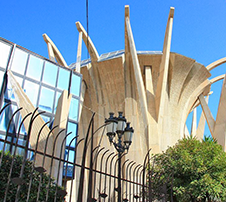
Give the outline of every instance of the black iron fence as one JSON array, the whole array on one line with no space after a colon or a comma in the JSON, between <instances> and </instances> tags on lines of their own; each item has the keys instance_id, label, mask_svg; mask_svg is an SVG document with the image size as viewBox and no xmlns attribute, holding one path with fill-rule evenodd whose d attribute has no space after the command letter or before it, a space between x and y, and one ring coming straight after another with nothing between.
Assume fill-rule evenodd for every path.
<instances>
[{"instance_id":1,"label":"black iron fence","mask_svg":"<svg viewBox=\"0 0 226 202\"><path fill-rule=\"evenodd\" d=\"M39 149L40 140L39 139L43 128L47 126L48 122L41 126L37 135L36 145L31 147L29 143L32 129L35 119L43 113L36 110L23 118L17 132L13 134L9 130L13 122L13 117L21 111L20 107L12 115L11 119L8 120L7 130L0 140L2 150L0 154L0 183L1 187L0 196L0 200L5 202L12 201L79 201L116 201L118 192L117 187L117 171L118 173L117 165L119 158L116 154L101 146L100 144L94 147L93 142L93 136L101 129L105 127L105 124L94 132L94 113L91 119L85 138L80 138L77 136L70 140L69 146L65 147L66 140L70 133L65 134L63 129L56 135L54 139L50 140L51 132L55 130L58 126L53 127L46 136L43 150ZM152 201L156 200L161 201L173 201L172 192L173 174L171 179L166 179L164 184L159 184L155 183L162 175L154 173L154 160L150 156L150 150L149 150L142 165L126 158L126 152L121 156L124 160L121 166L122 178L122 195L123 201ZM26 135L26 139L24 144L20 144L20 132L23 122L29 118L29 128ZM0 112L0 117L6 112L6 108L11 106L7 103ZM83 151L82 157L78 160L78 150ZM76 146L72 150L69 150L73 142L76 142ZM49 141L52 141L53 148L48 149ZM60 147L55 148L59 139L61 140ZM37 164L37 160L41 160L41 164ZM22 150L20 157L17 152ZM64 135L63 139L58 137ZM58 149L58 155L55 154Z\"/></svg>"}]
</instances>

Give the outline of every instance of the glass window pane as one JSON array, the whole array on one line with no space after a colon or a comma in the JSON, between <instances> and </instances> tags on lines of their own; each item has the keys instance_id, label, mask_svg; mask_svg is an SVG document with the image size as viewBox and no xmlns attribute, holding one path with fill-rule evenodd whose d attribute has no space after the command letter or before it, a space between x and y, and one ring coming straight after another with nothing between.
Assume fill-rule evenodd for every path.
<instances>
[{"instance_id":1,"label":"glass window pane","mask_svg":"<svg viewBox=\"0 0 226 202\"><path fill-rule=\"evenodd\" d=\"M68 151L68 150L66 150L67 154L66 152L66 156L65 160L69 159L68 160L68 161L73 163L74 161L74 151L73 150L69 150L69 153ZM73 173L67 173L67 177L68 176ZM72 166L72 164L68 164L68 168L70 166ZM68 155L69 154L69 157ZM65 167L66 169L66 166Z\"/></svg>"},{"instance_id":2,"label":"glass window pane","mask_svg":"<svg viewBox=\"0 0 226 202\"><path fill-rule=\"evenodd\" d=\"M68 86L69 82L70 71L60 68L59 70L59 74L57 87L60 89L64 90L68 90Z\"/></svg>"},{"instance_id":3,"label":"glass window pane","mask_svg":"<svg viewBox=\"0 0 226 202\"><path fill-rule=\"evenodd\" d=\"M36 108L37 105L37 100L39 88L39 85L35 83L25 80L24 89L24 91L32 103Z\"/></svg>"},{"instance_id":4,"label":"glass window pane","mask_svg":"<svg viewBox=\"0 0 226 202\"><path fill-rule=\"evenodd\" d=\"M66 146L69 146L69 145L72 140L77 134L77 124L70 122L68 122L67 131L67 135L69 132L73 132L68 136L67 137L66 142ZM70 146L72 147L75 147L76 139L74 139Z\"/></svg>"},{"instance_id":5,"label":"glass window pane","mask_svg":"<svg viewBox=\"0 0 226 202\"><path fill-rule=\"evenodd\" d=\"M52 112L53 104L54 95L54 91L50 89L43 87L42 86L41 91L39 105L39 107L40 109L48 112Z\"/></svg>"},{"instance_id":6,"label":"glass window pane","mask_svg":"<svg viewBox=\"0 0 226 202\"><path fill-rule=\"evenodd\" d=\"M73 177L74 169L74 167L72 163L74 162L74 150L70 150L66 149L65 152L65 160L68 160L69 163L67 164L65 161L64 166L63 174L65 177L66 171L66 167L67 169L67 177Z\"/></svg>"},{"instance_id":7,"label":"glass window pane","mask_svg":"<svg viewBox=\"0 0 226 202\"><path fill-rule=\"evenodd\" d=\"M58 100L60 97L62 93L63 92L57 92L56 95L55 102L54 113L56 113L57 106L58 102Z\"/></svg>"},{"instance_id":8,"label":"glass window pane","mask_svg":"<svg viewBox=\"0 0 226 202\"><path fill-rule=\"evenodd\" d=\"M20 76L15 76L14 74L14 76L16 80L19 84L21 86L22 86L23 78L19 77Z\"/></svg>"},{"instance_id":9,"label":"glass window pane","mask_svg":"<svg viewBox=\"0 0 226 202\"><path fill-rule=\"evenodd\" d=\"M56 84L56 79L58 67L55 65L51 63L47 62L46 61L44 69L43 82L52 86L55 86Z\"/></svg>"},{"instance_id":10,"label":"glass window pane","mask_svg":"<svg viewBox=\"0 0 226 202\"><path fill-rule=\"evenodd\" d=\"M5 152L11 151L10 150L10 144L7 143L5 146ZM7 139L7 141L11 142L12 141L12 137L8 136Z\"/></svg>"},{"instance_id":11,"label":"glass window pane","mask_svg":"<svg viewBox=\"0 0 226 202\"><path fill-rule=\"evenodd\" d=\"M10 52L11 46L2 42L0 42L0 66L4 68L6 68L7 63L9 58L9 54Z\"/></svg>"},{"instance_id":12,"label":"glass window pane","mask_svg":"<svg viewBox=\"0 0 226 202\"><path fill-rule=\"evenodd\" d=\"M9 81L7 85L7 90L6 90L4 95L6 99L10 99L11 100L16 101L15 98L15 96L13 92L12 87ZM16 80L19 84L21 87L22 85L22 83L23 79L17 76L14 76Z\"/></svg>"},{"instance_id":13,"label":"glass window pane","mask_svg":"<svg viewBox=\"0 0 226 202\"><path fill-rule=\"evenodd\" d=\"M0 141L0 150L3 150L4 142ZM5 140L5 135L0 134L0 139Z\"/></svg>"},{"instance_id":14,"label":"glass window pane","mask_svg":"<svg viewBox=\"0 0 226 202\"><path fill-rule=\"evenodd\" d=\"M4 98L11 100L14 100L14 97L12 88L9 82L6 88L6 90L4 94Z\"/></svg>"},{"instance_id":15,"label":"glass window pane","mask_svg":"<svg viewBox=\"0 0 226 202\"><path fill-rule=\"evenodd\" d=\"M7 131L7 129L9 122L12 117L13 113L16 111L17 107L17 106L10 104L12 105L7 106L2 114L1 113L0 120L0 130L5 131ZM14 133L15 133L16 129L15 122L16 124L16 115L15 115L11 123L9 128L9 132ZM7 103L4 103L4 107L6 104Z\"/></svg>"},{"instance_id":16,"label":"glass window pane","mask_svg":"<svg viewBox=\"0 0 226 202\"><path fill-rule=\"evenodd\" d=\"M30 55L29 62L27 70L27 76L36 80L40 81L42 69L43 64L43 60L40 59L32 55Z\"/></svg>"},{"instance_id":17,"label":"glass window pane","mask_svg":"<svg viewBox=\"0 0 226 202\"><path fill-rule=\"evenodd\" d=\"M75 121L79 120L78 119L78 115L79 101L77 99L73 98L72 97L71 101L69 113L69 119L71 119Z\"/></svg>"},{"instance_id":18,"label":"glass window pane","mask_svg":"<svg viewBox=\"0 0 226 202\"><path fill-rule=\"evenodd\" d=\"M24 155L25 150L23 149L25 148L17 147L17 149L16 154L22 156L20 155ZM23 139L19 139L18 141L18 145L25 146L26 145L26 141Z\"/></svg>"},{"instance_id":19,"label":"glass window pane","mask_svg":"<svg viewBox=\"0 0 226 202\"><path fill-rule=\"evenodd\" d=\"M2 71L0 71L0 88L1 88L3 80L4 72Z\"/></svg>"},{"instance_id":20,"label":"glass window pane","mask_svg":"<svg viewBox=\"0 0 226 202\"><path fill-rule=\"evenodd\" d=\"M20 130L20 134L24 134L23 135L28 133L26 131L23 123ZM19 129L22 119L22 117L20 116L18 124L17 131L19 131ZM30 117L27 117L28 120Z\"/></svg>"},{"instance_id":21,"label":"glass window pane","mask_svg":"<svg viewBox=\"0 0 226 202\"><path fill-rule=\"evenodd\" d=\"M28 54L25 52L17 48L16 49L14 55L12 64L11 69L16 72L21 74L24 75L25 68L27 61Z\"/></svg>"},{"instance_id":22,"label":"glass window pane","mask_svg":"<svg viewBox=\"0 0 226 202\"><path fill-rule=\"evenodd\" d=\"M44 121L45 122L46 122L50 121L50 117L42 115L41 116ZM49 125L48 123L47 125Z\"/></svg>"},{"instance_id":23,"label":"glass window pane","mask_svg":"<svg viewBox=\"0 0 226 202\"><path fill-rule=\"evenodd\" d=\"M81 95L80 94L80 89L81 81L81 77L78 76L74 74L72 75L71 88L71 93L77 96Z\"/></svg>"}]
</instances>

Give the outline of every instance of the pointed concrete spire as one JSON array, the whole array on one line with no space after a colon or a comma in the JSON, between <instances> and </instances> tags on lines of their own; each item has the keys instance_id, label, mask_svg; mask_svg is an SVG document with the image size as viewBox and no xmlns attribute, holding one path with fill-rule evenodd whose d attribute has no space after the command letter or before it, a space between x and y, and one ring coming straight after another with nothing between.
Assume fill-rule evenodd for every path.
<instances>
[{"instance_id":1,"label":"pointed concrete spire","mask_svg":"<svg viewBox=\"0 0 226 202\"><path fill-rule=\"evenodd\" d=\"M53 50L52 46L48 41L47 45L49 58L51 61L56 62L55 59L54 51Z\"/></svg>"},{"instance_id":2,"label":"pointed concrete spire","mask_svg":"<svg viewBox=\"0 0 226 202\"><path fill-rule=\"evenodd\" d=\"M129 8L127 5L125 8L125 14L126 30L128 35L129 49L129 50L131 54L133 66L135 77L137 87L139 96L139 100L143 117L143 119L146 127L148 124L148 116L147 111L148 113L147 106L147 101L146 96L143 79L142 76L139 62L136 49L132 31L130 23L129 14Z\"/></svg>"},{"instance_id":3,"label":"pointed concrete spire","mask_svg":"<svg viewBox=\"0 0 226 202\"><path fill-rule=\"evenodd\" d=\"M157 85L155 100L156 108L156 112L157 120L159 120L160 115L161 117L164 116L164 105L166 98L167 94L166 92L168 83L167 82L169 65L170 51L171 44L172 30L174 13L174 9L172 6L170 9L167 25L166 29L164 42L163 49L163 53L161 62L160 67L158 80Z\"/></svg>"},{"instance_id":4,"label":"pointed concrete spire","mask_svg":"<svg viewBox=\"0 0 226 202\"><path fill-rule=\"evenodd\" d=\"M69 67L68 66L60 52L56 46L53 42L48 36L47 34L43 34L43 38L47 44L49 56L50 60L54 61L54 57L55 58L57 62L61 65L65 67Z\"/></svg>"},{"instance_id":5,"label":"pointed concrete spire","mask_svg":"<svg viewBox=\"0 0 226 202\"><path fill-rule=\"evenodd\" d=\"M76 26L78 31L82 33L82 37L84 42L85 43L91 58L92 62L98 61L99 57L99 55L92 41L88 35L84 28L81 24L80 22L76 22Z\"/></svg>"},{"instance_id":6,"label":"pointed concrete spire","mask_svg":"<svg viewBox=\"0 0 226 202\"><path fill-rule=\"evenodd\" d=\"M142 146L142 150L146 151L149 149L150 145L149 136L150 130L149 126L148 113L147 102L146 93L140 67L134 40L130 22L129 10L129 6L127 4L125 7L125 77L128 77L128 81L126 83L126 95L125 111L131 115L132 119L138 111L137 107L138 105L141 112L139 116L142 124L142 128L143 126L145 131L144 133L142 138L141 136ZM137 106L134 102L136 98L134 95L136 93L134 92L135 88L132 89L128 82L132 82L131 75L134 75L135 82L138 95L139 102ZM130 116L127 115L128 119Z\"/></svg>"},{"instance_id":7,"label":"pointed concrete spire","mask_svg":"<svg viewBox=\"0 0 226 202\"><path fill-rule=\"evenodd\" d=\"M84 32L80 31L79 34L78 42L77 53L76 67L75 71L79 73L80 73L81 67L81 63L82 47L82 43L83 37L82 39L83 33ZM85 81L82 81L81 86L81 93L80 100L79 115L78 121L80 120L81 114L83 107L84 99L86 90L86 86Z\"/></svg>"},{"instance_id":8,"label":"pointed concrete spire","mask_svg":"<svg viewBox=\"0 0 226 202\"><path fill-rule=\"evenodd\" d=\"M79 32L78 46L77 50L77 54L76 67L76 72L80 73L81 64L81 60L82 46L82 37L83 33L81 32Z\"/></svg>"}]
</instances>

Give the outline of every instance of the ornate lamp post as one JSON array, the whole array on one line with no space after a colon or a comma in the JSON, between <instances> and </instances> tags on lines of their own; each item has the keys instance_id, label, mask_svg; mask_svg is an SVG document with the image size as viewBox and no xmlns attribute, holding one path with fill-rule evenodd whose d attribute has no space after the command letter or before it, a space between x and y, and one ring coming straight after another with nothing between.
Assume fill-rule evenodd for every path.
<instances>
[{"instance_id":1,"label":"ornate lamp post","mask_svg":"<svg viewBox=\"0 0 226 202\"><path fill-rule=\"evenodd\" d=\"M118 164L118 189L117 187L118 195L118 202L120 202L122 201L121 190L121 156L127 149L127 152L132 142L132 138L133 134L134 131L132 127L130 127L130 123L125 121L127 120L125 118L122 114L124 113L120 112L119 113L118 117L114 117L114 113L110 113L109 112L110 116L109 118L105 120L105 123L108 123L107 128L107 135L109 139L109 142L113 144L118 153L118 159L119 157Z\"/></svg>"}]
</instances>

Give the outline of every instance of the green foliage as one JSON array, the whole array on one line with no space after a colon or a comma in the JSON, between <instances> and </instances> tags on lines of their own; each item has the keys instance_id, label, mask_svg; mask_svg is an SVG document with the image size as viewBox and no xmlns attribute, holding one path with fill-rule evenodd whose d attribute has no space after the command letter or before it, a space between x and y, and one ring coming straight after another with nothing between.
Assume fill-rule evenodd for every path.
<instances>
[{"instance_id":1,"label":"green foliage","mask_svg":"<svg viewBox=\"0 0 226 202\"><path fill-rule=\"evenodd\" d=\"M157 179L157 183L162 184L161 180L169 178L173 174L173 189L174 201L179 201L183 202L192 201L206 201L206 199L209 201L226 201L226 155L221 146L216 143L216 141L210 138L206 138L201 142L193 138L189 138L180 140L176 145L167 149L164 153L155 155L153 159L155 165L153 169L154 175L161 173L161 177Z\"/></svg>"},{"instance_id":2,"label":"green foliage","mask_svg":"<svg viewBox=\"0 0 226 202\"><path fill-rule=\"evenodd\" d=\"M10 154L11 153L7 153L3 155L2 164L0 170L0 200L3 200L5 195L5 191L7 184L10 167L11 167L12 157ZM23 179L25 182L21 187L20 193L20 197L19 201L22 202L26 201L29 184L30 177L32 169L32 162L27 160L25 164L25 168L24 172ZM34 171L33 174L32 186L31 188L29 201L36 201L38 188L39 185L40 175L38 172ZM13 171L11 176L11 180L12 179L16 177L19 177L22 163L22 157L17 155L14 159ZM42 175L42 180L40 192L39 201L45 201L45 199L47 191L46 186L47 188L49 177L45 174ZM15 201L17 186L11 182L10 181L10 185L9 190L7 196L7 202ZM50 179L51 181L49 189L49 194L48 201L50 202L54 201L55 192L56 188L56 184L53 181L53 179ZM59 197L57 197L57 201L61 201ZM63 189L60 187L58 187L58 189Z\"/></svg>"}]
</instances>

